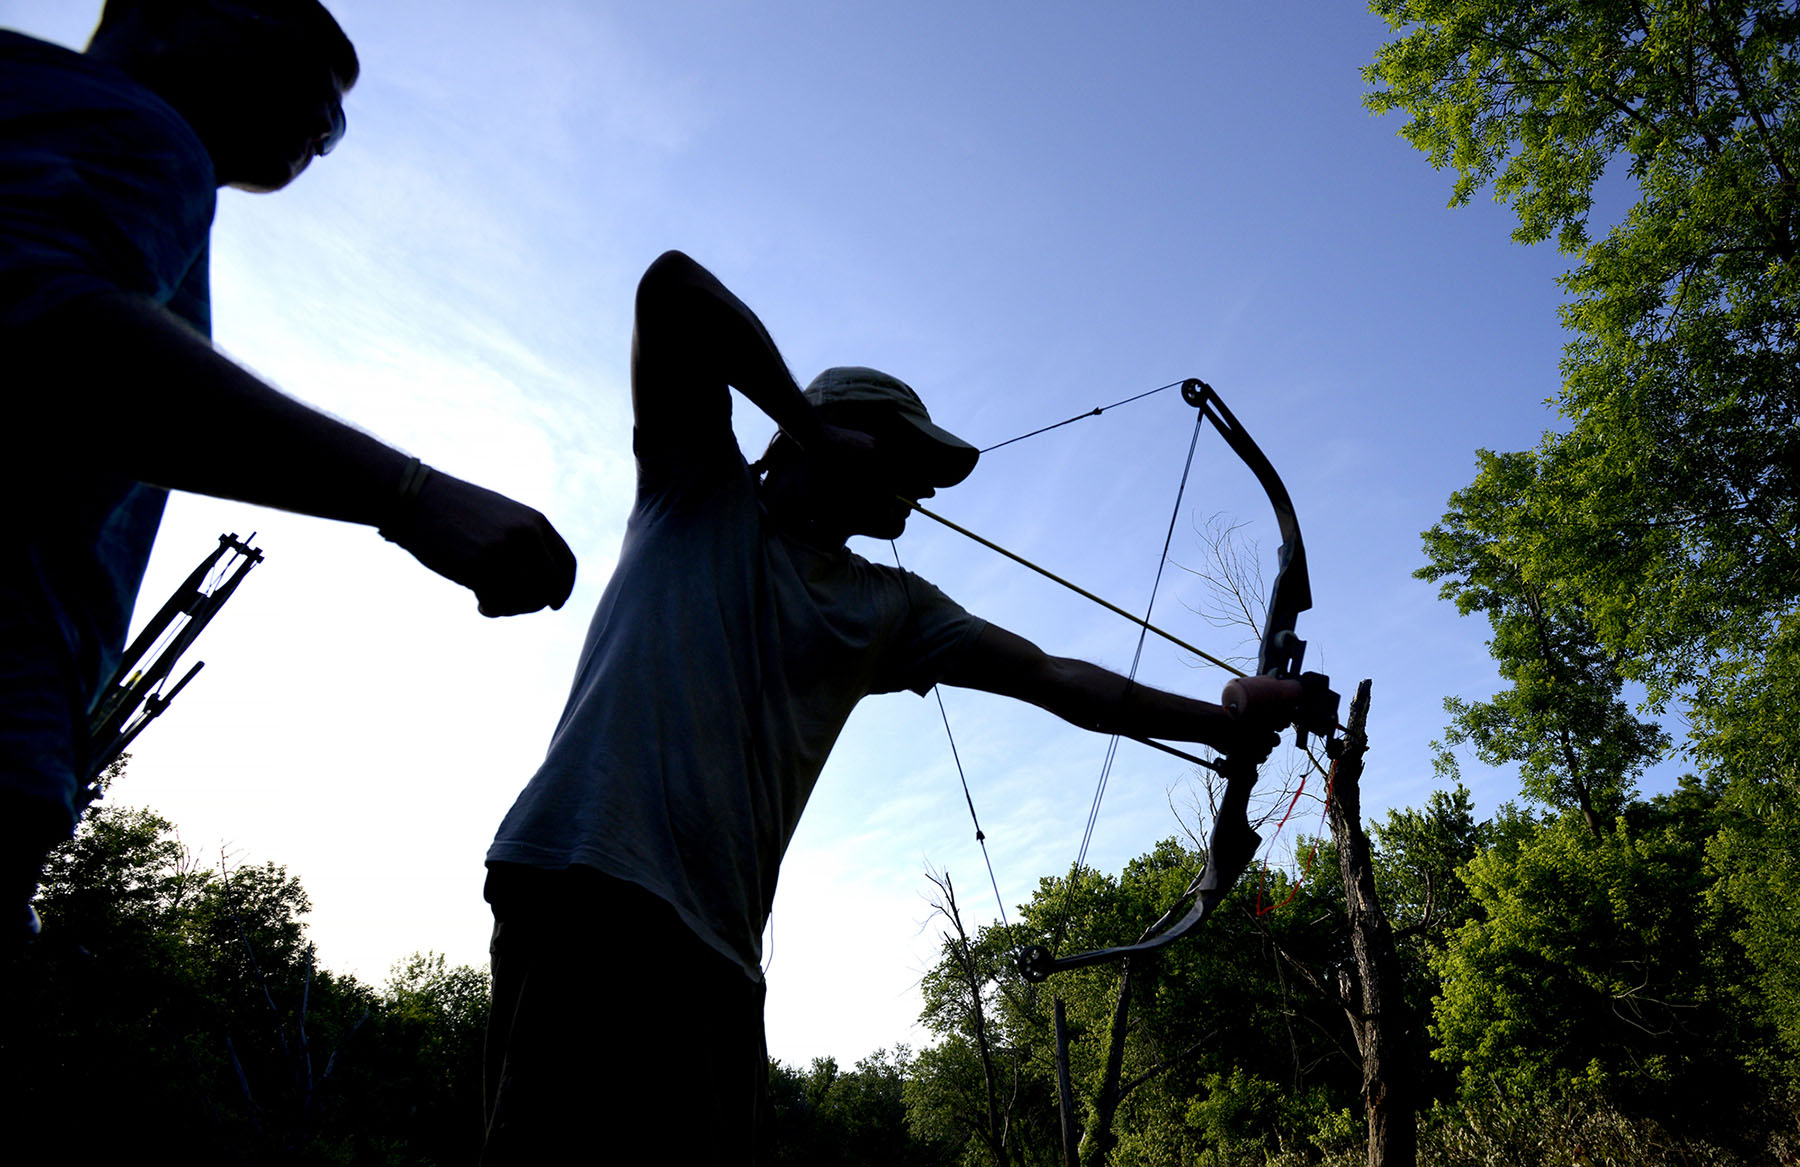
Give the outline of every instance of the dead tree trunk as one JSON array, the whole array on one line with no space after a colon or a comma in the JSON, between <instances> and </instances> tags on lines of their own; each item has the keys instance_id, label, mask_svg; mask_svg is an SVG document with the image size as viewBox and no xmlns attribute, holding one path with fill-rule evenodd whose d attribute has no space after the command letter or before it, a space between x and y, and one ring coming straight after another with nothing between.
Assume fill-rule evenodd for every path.
<instances>
[{"instance_id":1,"label":"dead tree trunk","mask_svg":"<svg viewBox=\"0 0 1800 1167\"><path fill-rule=\"evenodd\" d=\"M1415 1098L1408 1067L1406 1025L1399 964L1392 932L1376 891L1369 839L1361 826L1360 783L1367 746L1366 727L1372 682L1360 682L1352 705L1343 751L1336 763L1329 819L1340 862L1354 963L1349 985L1342 986L1362 1063L1362 1093L1369 1131L1368 1167L1413 1167L1416 1160Z\"/></svg>"},{"instance_id":2,"label":"dead tree trunk","mask_svg":"<svg viewBox=\"0 0 1800 1167\"><path fill-rule=\"evenodd\" d=\"M1020 1157L1019 1147L1010 1145L1011 1101L1002 1107L999 1101L997 1076L987 1029L982 991L984 979L977 964L973 948L962 922L949 872L940 877L928 873L927 877L941 891L942 899L933 906L948 919L955 932L955 938L945 946L956 965L961 980L968 994L971 1035L978 1052L982 1069L986 1111L982 1120L970 1123L998 1166ZM1018 1072L1015 1064L1014 1075L1016 1100Z\"/></svg>"},{"instance_id":3,"label":"dead tree trunk","mask_svg":"<svg viewBox=\"0 0 1800 1167\"><path fill-rule=\"evenodd\" d=\"M1112 1129L1118 1107L1128 1090L1121 1083L1125 1046L1128 1033L1133 960L1128 956L1120 961L1120 973L1113 1015L1108 1033L1107 1055L1101 1080L1090 1105L1089 1118L1081 1144L1081 1160L1085 1167L1100 1167L1110 1161L1110 1154L1117 1141Z\"/></svg>"},{"instance_id":4,"label":"dead tree trunk","mask_svg":"<svg viewBox=\"0 0 1800 1167\"><path fill-rule=\"evenodd\" d=\"M1057 996L1053 999L1055 1052L1059 1105L1059 1120L1064 1167L1078 1167L1078 1128L1075 1117L1074 1102L1069 1061L1069 1041L1064 1000Z\"/></svg>"}]
</instances>

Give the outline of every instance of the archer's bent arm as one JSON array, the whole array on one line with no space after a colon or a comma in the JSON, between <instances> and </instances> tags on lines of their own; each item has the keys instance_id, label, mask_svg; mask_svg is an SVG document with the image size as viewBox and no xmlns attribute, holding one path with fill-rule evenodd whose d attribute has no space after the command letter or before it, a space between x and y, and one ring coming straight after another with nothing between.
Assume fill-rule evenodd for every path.
<instances>
[{"instance_id":1,"label":"archer's bent arm","mask_svg":"<svg viewBox=\"0 0 1800 1167\"><path fill-rule=\"evenodd\" d=\"M634 419L640 441L677 447L685 440L704 439L708 424L729 424L728 387L735 387L810 455L841 471L874 447L870 436L822 421L800 389L759 317L710 272L681 251L669 250L657 258L641 277L636 296L631 370Z\"/></svg>"},{"instance_id":2,"label":"archer's bent arm","mask_svg":"<svg viewBox=\"0 0 1800 1167\"><path fill-rule=\"evenodd\" d=\"M683 253L671 249L657 258L641 277L636 294L631 367L634 418L641 440L677 444L695 428L695 411L714 409L729 417L728 386L734 386L804 447L819 436L820 424L760 319L709 271Z\"/></svg>"},{"instance_id":3,"label":"archer's bent arm","mask_svg":"<svg viewBox=\"0 0 1800 1167\"><path fill-rule=\"evenodd\" d=\"M989 623L959 661L942 679L947 684L986 691L1026 701L1087 730L1124 736L1200 742L1226 753L1249 751L1265 756L1276 740L1270 726L1243 721L1222 706L1148 687L1086 661L1048 655L1027 639Z\"/></svg>"}]
</instances>

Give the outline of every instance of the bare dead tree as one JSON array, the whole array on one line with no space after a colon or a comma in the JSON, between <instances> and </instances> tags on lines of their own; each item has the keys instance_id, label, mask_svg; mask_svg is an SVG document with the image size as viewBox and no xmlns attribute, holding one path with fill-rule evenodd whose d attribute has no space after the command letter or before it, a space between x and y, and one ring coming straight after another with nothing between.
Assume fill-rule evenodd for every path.
<instances>
[{"instance_id":1,"label":"bare dead tree","mask_svg":"<svg viewBox=\"0 0 1800 1167\"><path fill-rule=\"evenodd\" d=\"M1237 647L1248 650L1229 658L1247 665L1254 660L1264 616L1264 584L1258 544L1237 538L1247 523L1234 522L1217 513L1193 525L1202 558L1197 567L1171 560L1176 567L1201 581L1207 591L1205 602L1187 607L1212 627L1224 631L1235 630L1241 635Z\"/></svg>"},{"instance_id":2,"label":"bare dead tree","mask_svg":"<svg viewBox=\"0 0 1800 1167\"><path fill-rule=\"evenodd\" d=\"M1010 1096L1004 1104L1000 1101L1000 1089L986 1016L984 994L987 978L983 975L961 917L951 878L947 870L940 874L927 870L927 878L937 889L938 897L930 901L933 911L948 920L954 935L946 938L945 947L954 963L967 995L971 1035L976 1046L982 1068L985 1109L984 1120L971 1125L996 1164L1023 1163L1022 1153L1010 1138L1012 1116L1018 1099L1021 1081L1018 1049L1012 1052L1012 1088Z\"/></svg>"},{"instance_id":3,"label":"bare dead tree","mask_svg":"<svg viewBox=\"0 0 1800 1167\"><path fill-rule=\"evenodd\" d=\"M1334 765L1327 811L1346 897L1347 925L1354 965L1342 971L1334 985L1281 951L1282 962L1297 971L1316 990L1345 1009L1362 1067L1362 1093L1369 1126L1369 1167L1412 1167L1416 1159L1415 1099L1410 1088L1410 1068L1406 1063L1406 1023L1395 937L1376 891L1370 843L1361 823L1360 780L1366 747L1371 681L1360 683L1351 710L1344 751ZM1253 644L1262 620L1260 559L1235 538L1241 527L1215 515L1195 527L1203 558L1198 566L1179 565L1205 582L1208 598L1197 613L1217 628L1239 628ZM1291 773L1284 801L1294 788Z\"/></svg>"},{"instance_id":4,"label":"bare dead tree","mask_svg":"<svg viewBox=\"0 0 1800 1167\"><path fill-rule=\"evenodd\" d=\"M1416 1105L1407 1058L1406 1020L1400 967L1392 930L1376 889L1369 839L1361 824L1360 783L1366 751L1371 682L1363 679L1352 702L1344 749L1337 762L1330 818L1344 885L1354 970L1341 992L1351 1006L1352 1027L1362 1061L1362 1092L1369 1132L1368 1161L1370 1167L1412 1167L1416 1160Z\"/></svg>"}]
</instances>

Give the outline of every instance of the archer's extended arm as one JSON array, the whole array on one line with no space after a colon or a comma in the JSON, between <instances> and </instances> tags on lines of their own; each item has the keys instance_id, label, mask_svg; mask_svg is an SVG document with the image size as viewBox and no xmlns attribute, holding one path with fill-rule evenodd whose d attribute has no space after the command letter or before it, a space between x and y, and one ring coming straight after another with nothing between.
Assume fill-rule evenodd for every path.
<instances>
[{"instance_id":1,"label":"archer's extended arm","mask_svg":"<svg viewBox=\"0 0 1800 1167\"><path fill-rule=\"evenodd\" d=\"M1077 659L1050 656L1028 640L990 623L943 680L948 684L987 691L1027 701L1085 729L1134 737L1200 742L1233 756L1261 760L1277 742L1276 729L1286 722L1239 717L1225 707L1141 685L1107 669Z\"/></svg>"}]
</instances>

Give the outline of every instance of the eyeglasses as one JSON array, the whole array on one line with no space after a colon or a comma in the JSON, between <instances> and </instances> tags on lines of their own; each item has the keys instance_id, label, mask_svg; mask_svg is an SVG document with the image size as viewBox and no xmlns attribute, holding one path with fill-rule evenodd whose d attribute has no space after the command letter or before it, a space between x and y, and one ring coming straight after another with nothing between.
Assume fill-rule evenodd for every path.
<instances>
[{"instance_id":1,"label":"eyeglasses","mask_svg":"<svg viewBox=\"0 0 1800 1167\"><path fill-rule=\"evenodd\" d=\"M345 135L347 128L347 118L340 102L334 100L331 104L331 127L315 148L316 157L323 157L332 151Z\"/></svg>"}]
</instances>

